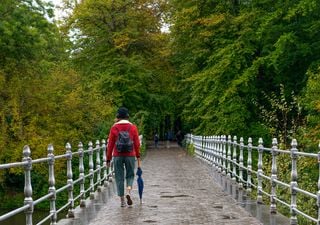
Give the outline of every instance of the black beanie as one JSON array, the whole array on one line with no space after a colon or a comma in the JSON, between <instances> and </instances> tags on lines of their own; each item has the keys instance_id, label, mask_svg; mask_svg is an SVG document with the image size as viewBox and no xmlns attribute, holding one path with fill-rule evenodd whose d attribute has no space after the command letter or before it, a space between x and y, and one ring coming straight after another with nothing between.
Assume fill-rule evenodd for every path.
<instances>
[{"instance_id":1,"label":"black beanie","mask_svg":"<svg viewBox=\"0 0 320 225\"><path fill-rule=\"evenodd\" d=\"M120 107L117 112L116 118L117 117L118 119L122 119L129 118L129 114L128 109L124 107Z\"/></svg>"}]
</instances>

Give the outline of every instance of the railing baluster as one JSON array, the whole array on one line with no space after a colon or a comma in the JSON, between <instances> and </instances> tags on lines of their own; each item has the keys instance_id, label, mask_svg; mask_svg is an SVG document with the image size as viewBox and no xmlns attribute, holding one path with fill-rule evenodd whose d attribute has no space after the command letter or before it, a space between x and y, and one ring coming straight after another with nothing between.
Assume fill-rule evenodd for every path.
<instances>
[{"instance_id":1,"label":"railing baluster","mask_svg":"<svg viewBox=\"0 0 320 225\"><path fill-rule=\"evenodd\" d=\"M276 157L278 153L277 152L278 147L278 143L276 138L273 138L272 143L272 159L271 178L271 187L270 206L270 211L271 213L275 213L277 212L276 203L276 192L277 184L274 180L278 179L277 178L277 164Z\"/></svg>"},{"instance_id":2,"label":"railing baluster","mask_svg":"<svg viewBox=\"0 0 320 225\"><path fill-rule=\"evenodd\" d=\"M215 155L214 150L214 148L215 136L211 136L211 141L209 145L211 156L211 164L210 164L213 168L214 166L215 160L214 162L215 158L214 153Z\"/></svg>"},{"instance_id":3,"label":"railing baluster","mask_svg":"<svg viewBox=\"0 0 320 225\"><path fill-rule=\"evenodd\" d=\"M217 163L216 148L216 136L212 136L211 148L212 154L212 158L213 156L212 161L212 165L214 169L216 169Z\"/></svg>"},{"instance_id":4,"label":"railing baluster","mask_svg":"<svg viewBox=\"0 0 320 225\"><path fill-rule=\"evenodd\" d=\"M91 200L94 199L94 177L93 166L94 168L93 161L93 143L90 141L88 145L89 146L88 150L90 151L88 151L89 157L89 166L90 182L90 198Z\"/></svg>"},{"instance_id":5,"label":"railing baluster","mask_svg":"<svg viewBox=\"0 0 320 225\"><path fill-rule=\"evenodd\" d=\"M72 152L70 143L67 143L65 149L66 147L67 165L67 183L69 184L68 193L68 200L70 204L68 212L68 218L74 218L74 207L73 190L73 180L72 163Z\"/></svg>"},{"instance_id":6,"label":"railing baluster","mask_svg":"<svg viewBox=\"0 0 320 225\"><path fill-rule=\"evenodd\" d=\"M223 161L223 173L221 174L225 175L227 174L226 165L226 135L223 135L222 137L222 141L223 149L222 147L223 151L222 153Z\"/></svg>"},{"instance_id":7,"label":"railing baluster","mask_svg":"<svg viewBox=\"0 0 320 225\"><path fill-rule=\"evenodd\" d=\"M205 139L203 151L204 154L203 155L205 161L208 162L209 162L208 159L208 155L207 151L208 147L208 141L210 137L208 136L206 136Z\"/></svg>"},{"instance_id":8,"label":"railing baluster","mask_svg":"<svg viewBox=\"0 0 320 225\"><path fill-rule=\"evenodd\" d=\"M252 167L252 138L248 138L248 151L247 168L247 187L246 191L249 192L251 192L252 191L251 186L251 177L252 171L251 173Z\"/></svg>"},{"instance_id":9,"label":"railing baluster","mask_svg":"<svg viewBox=\"0 0 320 225\"><path fill-rule=\"evenodd\" d=\"M240 149L239 164L239 189L242 189L243 187L243 156L244 140L242 136L240 139Z\"/></svg>"},{"instance_id":10,"label":"railing baluster","mask_svg":"<svg viewBox=\"0 0 320 225\"><path fill-rule=\"evenodd\" d=\"M54 165L55 161L54 154L54 149L52 144L49 144L47 149L48 153L47 158L48 156L48 160L49 170L48 168L49 174L49 179L48 177L49 184L49 188L48 192L53 194L50 198L50 214L52 214L51 219L51 225L55 225L57 221L56 204L56 193L55 182Z\"/></svg>"},{"instance_id":11,"label":"railing baluster","mask_svg":"<svg viewBox=\"0 0 320 225\"><path fill-rule=\"evenodd\" d=\"M209 135L206 139L204 147L204 156L207 163L209 163L209 159L208 146L210 140L210 136Z\"/></svg>"},{"instance_id":12,"label":"railing baluster","mask_svg":"<svg viewBox=\"0 0 320 225\"><path fill-rule=\"evenodd\" d=\"M100 162L101 164L100 155L100 149L101 151L100 145L100 141L98 140L96 140L96 163L97 177L97 181L98 185L97 190L99 192L101 192L101 167Z\"/></svg>"},{"instance_id":13,"label":"railing baluster","mask_svg":"<svg viewBox=\"0 0 320 225\"><path fill-rule=\"evenodd\" d=\"M202 136L201 143L201 147L200 152L201 150L200 154L201 152L200 159L204 159L203 154L204 154L203 151L205 143L205 136Z\"/></svg>"},{"instance_id":14,"label":"railing baluster","mask_svg":"<svg viewBox=\"0 0 320 225\"><path fill-rule=\"evenodd\" d=\"M262 170L263 161L262 163L263 157L263 139L261 138L259 138L258 144L258 166L257 177L258 181L257 196L257 203L258 203L262 204L263 200L262 199L262 180L263 168Z\"/></svg>"},{"instance_id":15,"label":"railing baluster","mask_svg":"<svg viewBox=\"0 0 320 225\"><path fill-rule=\"evenodd\" d=\"M235 181L236 181L236 171L237 155L237 138L238 137L234 136L233 141L233 167L232 180Z\"/></svg>"},{"instance_id":16,"label":"railing baluster","mask_svg":"<svg viewBox=\"0 0 320 225\"><path fill-rule=\"evenodd\" d=\"M80 182L80 193L81 197L80 202L80 207L86 207L85 194L85 183L84 166L84 155L83 146L82 142L79 142L78 146L79 160L79 178L81 179Z\"/></svg>"},{"instance_id":17,"label":"railing baluster","mask_svg":"<svg viewBox=\"0 0 320 225\"><path fill-rule=\"evenodd\" d=\"M296 225L298 224L297 219L297 214L295 210L297 206L297 201L296 197L297 191L293 188L298 187L297 180L298 176L297 169L297 155L296 153L298 152L297 147L297 143L296 139L293 139L291 143L291 157L292 161L291 178L291 184L290 182L291 190L291 204L290 213L291 215L290 220L290 224L292 225Z\"/></svg>"},{"instance_id":18,"label":"railing baluster","mask_svg":"<svg viewBox=\"0 0 320 225\"><path fill-rule=\"evenodd\" d=\"M106 142L103 138L102 142L102 146L103 162L103 181L104 187L107 187L108 186L107 177L108 177L107 174L107 170L106 155Z\"/></svg>"},{"instance_id":19,"label":"railing baluster","mask_svg":"<svg viewBox=\"0 0 320 225\"><path fill-rule=\"evenodd\" d=\"M26 221L26 225L32 225L32 215L34 210L33 203L32 195L33 191L32 190L31 179L32 159L30 156L31 155L31 151L28 145L25 145L23 149L23 162L27 161L29 163L24 166L25 179L24 190L25 199L24 197L24 203L25 205L29 205L29 207L26 211L25 209Z\"/></svg>"},{"instance_id":20,"label":"railing baluster","mask_svg":"<svg viewBox=\"0 0 320 225\"><path fill-rule=\"evenodd\" d=\"M230 179L231 177L231 141L232 143L231 139L231 135L228 135L228 142L227 140L228 144L228 148L227 155L228 162L227 165L228 163L227 168L228 173L227 175Z\"/></svg>"}]
</instances>

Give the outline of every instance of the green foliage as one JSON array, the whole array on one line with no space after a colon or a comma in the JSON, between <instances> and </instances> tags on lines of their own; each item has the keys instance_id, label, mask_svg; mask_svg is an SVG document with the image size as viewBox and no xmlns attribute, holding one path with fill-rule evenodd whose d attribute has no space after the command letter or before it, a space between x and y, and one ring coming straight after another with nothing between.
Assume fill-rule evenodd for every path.
<instances>
[{"instance_id":1,"label":"green foliage","mask_svg":"<svg viewBox=\"0 0 320 225\"><path fill-rule=\"evenodd\" d=\"M5 163L21 161L23 145L29 144L34 159L47 156L47 145L53 142L55 149L55 154L65 153L64 146L67 141L77 145L80 140L86 143L93 138L105 138L107 133L105 126L109 129L114 114L111 107L111 98L102 94L96 82L87 84L70 65L66 49L68 42L64 41L56 25L46 19L52 12L50 6L38 1L3 1L0 7L0 98L0 163ZM0 175L1 187L2 192L10 188L8 196L15 195L21 200L20 196L13 187L17 188L21 193L23 181L16 179L11 179L12 177L23 178L22 170L15 168L6 171ZM47 193L47 172L46 165L33 167L33 178L37 180L34 192L34 197L43 195ZM59 172L65 165L57 163L56 167ZM5 204L1 207L12 207ZM57 184L61 183L58 177Z\"/></svg>"},{"instance_id":2,"label":"green foliage","mask_svg":"<svg viewBox=\"0 0 320 225\"><path fill-rule=\"evenodd\" d=\"M143 115L144 127L138 127L144 130L147 134L151 134L153 130L158 129L165 116L174 110L174 105L171 97L173 78L170 74L171 66L168 60L169 50L166 44L168 40L168 35L160 31L162 19L164 15L165 1L110 1L100 0L98 1L85 1L75 6L74 12L68 19L64 26L65 29L73 30L74 40L74 48L72 52L72 61L75 67L82 75L83 79L87 82L97 81L102 94L111 98L113 112L118 107L122 105L126 106L130 110L130 115L134 117L135 114ZM141 121L137 121L140 125Z\"/></svg>"},{"instance_id":3,"label":"green foliage","mask_svg":"<svg viewBox=\"0 0 320 225\"><path fill-rule=\"evenodd\" d=\"M261 113L260 116L265 125L269 127L269 133L274 137L279 137L280 146L287 147L290 145L290 139L296 138L297 134L298 128L302 126L301 115L301 108L295 95L293 90L290 96L286 96L285 89L284 85L280 84L280 91L278 95L273 92L269 93L270 94L263 93L265 100L263 105L257 105Z\"/></svg>"},{"instance_id":4,"label":"green foliage","mask_svg":"<svg viewBox=\"0 0 320 225\"><path fill-rule=\"evenodd\" d=\"M187 152L188 154L192 156L196 155L195 154L195 149L193 145L189 144L186 146Z\"/></svg>"},{"instance_id":5,"label":"green foliage","mask_svg":"<svg viewBox=\"0 0 320 225\"><path fill-rule=\"evenodd\" d=\"M305 93L302 99L302 103L307 112L306 124L307 123L306 129L302 131L303 137L302 141L308 146L311 146L314 153L319 151L318 147L318 143L320 139L320 118L319 114L320 108L320 67L317 61L308 71L308 81L305 89Z\"/></svg>"},{"instance_id":6,"label":"green foliage","mask_svg":"<svg viewBox=\"0 0 320 225\"><path fill-rule=\"evenodd\" d=\"M173 13L174 26L172 26L172 57L182 82L179 94L184 96L184 100L179 105L183 112L183 118L186 123L191 123L194 131L209 134L213 132L222 133L232 133L252 135L256 135L257 127L262 128L257 131L265 137L270 134L282 136L290 132L291 137L303 123L304 111L295 109L307 79L306 72L315 59L319 58L318 52L314 54L313 48L319 49L319 37L314 36L319 22L314 18L319 10L319 3L315 1L284 1L276 2L267 0L262 2L258 1L242 2L235 5L229 2L194 1L186 3L172 1L173 8L178 10ZM277 132L265 129L271 125L259 114L272 114L275 110L275 104L268 104L280 94L289 98L287 103L289 118L282 119L281 126L273 126ZM286 87L283 93L279 92L281 84ZM294 98L290 95L294 90ZM210 4L210 11L206 10Z\"/></svg>"}]
</instances>

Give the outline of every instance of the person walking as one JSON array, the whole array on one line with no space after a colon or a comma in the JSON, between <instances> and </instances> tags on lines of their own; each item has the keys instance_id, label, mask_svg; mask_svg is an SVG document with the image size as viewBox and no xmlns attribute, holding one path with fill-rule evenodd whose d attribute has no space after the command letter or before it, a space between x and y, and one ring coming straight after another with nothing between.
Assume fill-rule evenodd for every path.
<instances>
[{"instance_id":1,"label":"person walking","mask_svg":"<svg viewBox=\"0 0 320 225\"><path fill-rule=\"evenodd\" d=\"M157 132L155 132L154 139L154 145L157 150L159 142L159 137Z\"/></svg>"},{"instance_id":2,"label":"person walking","mask_svg":"<svg viewBox=\"0 0 320 225\"><path fill-rule=\"evenodd\" d=\"M108 139L107 150L107 167L110 167L110 163L113 158L113 161L117 191L117 193L120 198L121 203L121 207L125 207L127 203L130 207L133 203L131 197L131 192L134 179L135 159L137 159L138 167L141 168L140 151L140 143L138 130L136 126L129 121L129 114L128 109L124 107L120 107L117 112L116 121L111 128L109 134ZM126 182L126 196L124 188L125 180Z\"/></svg>"},{"instance_id":3,"label":"person walking","mask_svg":"<svg viewBox=\"0 0 320 225\"><path fill-rule=\"evenodd\" d=\"M177 142L180 147L182 147L182 143L183 139L184 138L182 133L181 130L179 130L176 135Z\"/></svg>"}]
</instances>

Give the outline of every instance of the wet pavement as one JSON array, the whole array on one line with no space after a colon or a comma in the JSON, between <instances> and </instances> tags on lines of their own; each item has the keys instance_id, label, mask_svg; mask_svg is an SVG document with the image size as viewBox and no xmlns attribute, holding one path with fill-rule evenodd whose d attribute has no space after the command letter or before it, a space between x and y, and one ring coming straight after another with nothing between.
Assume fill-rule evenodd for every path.
<instances>
[{"instance_id":1,"label":"wet pavement","mask_svg":"<svg viewBox=\"0 0 320 225\"><path fill-rule=\"evenodd\" d=\"M225 225L254 225L269 224L286 225L289 220L283 217L283 224L279 218L270 217L267 209L263 209L252 201L244 200L242 192L236 189L231 193L224 189L227 181L223 181L218 174L213 180L213 172L212 168L206 165L199 160L186 154L186 152L172 144L169 149L165 146L161 146L157 149L149 149L147 155L142 162L144 185L143 201L140 205L136 182L132 191L133 206L121 208L119 198L114 194L115 190L114 183L111 183L108 188L104 188L101 193L96 196L96 200L88 202L86 209L76 209L76 219L66 219L59 221L58 225L102 225L113 224L117 225L136 224L168 224L172 225L179 224L202 224ZM256 217L263 221L263 217L268 217L266 222L260 222Z\"/></svg>"}]
</instances>

